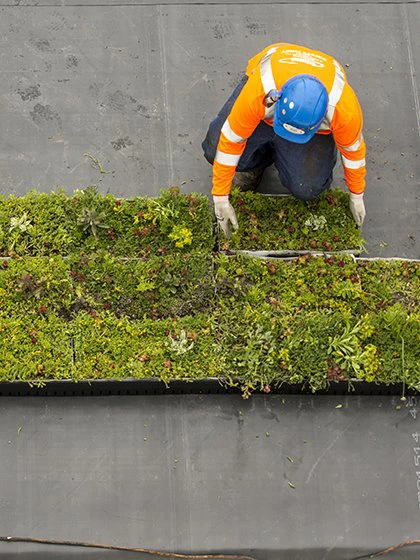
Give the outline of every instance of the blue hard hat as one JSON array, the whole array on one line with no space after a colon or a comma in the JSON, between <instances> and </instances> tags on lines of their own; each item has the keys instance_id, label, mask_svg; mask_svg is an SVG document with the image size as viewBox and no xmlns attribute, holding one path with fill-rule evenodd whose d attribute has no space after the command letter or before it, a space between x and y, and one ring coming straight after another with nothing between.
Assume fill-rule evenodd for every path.
<instances>
[{"instance_id":1,"label":"blue hard hat","mask_svg":"<svg viewBox=\"0 0 420 560\"><path fill-rule=\"evenodd\" d=\"M309 141L313 137L320 126L325 116L328 106L328 93L325 87L320 80L311 75L302 74L294 77L285 82L279 94L279 98L275 105L273 126L276 134L282 138L295 143L303 144Z\"/></svg>"}]
</instances>

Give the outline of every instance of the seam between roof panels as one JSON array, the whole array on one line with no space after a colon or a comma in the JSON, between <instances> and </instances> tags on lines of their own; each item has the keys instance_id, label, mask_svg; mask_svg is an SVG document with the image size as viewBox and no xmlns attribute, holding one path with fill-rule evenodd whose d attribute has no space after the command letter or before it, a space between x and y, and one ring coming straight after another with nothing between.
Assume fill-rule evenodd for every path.
<instances>
[{"instance_id":1,"label":"seam between roof panels","mask_svg":"<svg viewBox=\"0 0 420 560\"><path fill-rule=\"evenodd\" d=\"M168 184L172 185L174 180L173 163L173 158L171 138L171 129L169 117L169 104L168 81L168 77L166 59L166 51L167 53L165 38L165 33L162 20L161 5L157 4L156 6L157 10L157 24L159 45L160 67L162 79L162 87L164 111L164 123L166 140Z\"/></svg>"},{"instance_id":2,"label":"seam between roof panels","mask_svg":"<svg viewBox=\"0 0 420 560\"><path fill-rule=\"evenodd\" d=\"M415 109L417 122L418 131L420 137L420 106L419 97L416 79L415 78L416 74L414 64L412 46L411 35L409 25L408 15L406 5L402 3L401 7L404 33L407 45L408 57L409 64L410 68L410 77L411 79L413 92Z\"/></svg>"}]
</instances>

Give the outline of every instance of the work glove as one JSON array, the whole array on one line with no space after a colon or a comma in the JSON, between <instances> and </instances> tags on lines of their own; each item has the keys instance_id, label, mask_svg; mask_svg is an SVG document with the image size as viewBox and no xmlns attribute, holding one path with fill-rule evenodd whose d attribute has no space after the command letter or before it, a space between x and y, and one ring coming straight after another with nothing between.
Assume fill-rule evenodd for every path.
<instances>
[{"instance_id":1,"label":"work glove","mask_svg":"<svg viewBox=\"0 0 420 560\"><path fill-rule=\"evenodd\" d=\"M231 236L230 224L232 225L233 229L237 230L239 226L237 220L235 211L229 200L229 195L218 196L214 195L213 197L215 213L218 223L224 232L228 240Z\"/></svg>"},{"instance_id":2,"label":"work glove","mask_svg":"<svg viewBox=\"0 0 420 560\"><path fill-rule=\"evenodd\" d=\"M362 227L366 214L363 198L363 193L358 194L350 192L350 209L357 225L360 229Z\"/></svg>"}]
</instances>

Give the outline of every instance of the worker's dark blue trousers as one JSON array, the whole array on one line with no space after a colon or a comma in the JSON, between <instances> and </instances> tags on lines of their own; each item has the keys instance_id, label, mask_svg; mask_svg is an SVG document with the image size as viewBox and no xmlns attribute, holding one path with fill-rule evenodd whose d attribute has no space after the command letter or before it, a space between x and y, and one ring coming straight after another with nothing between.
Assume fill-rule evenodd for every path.
<instances>
[{"instance_id":1,"label":"worker's dark blue trousers","mask_svg":"<svg viewBox=\"0 0 420 560\"><path fill-rule=\"evenodd\" d=\"M261 121L248 140L236 170L240 172L253 170L267 167L274 163L279 175L281 183L294 195L300 199L307 200L315 198L328 188L332 182L333 172L337 157L337 150L332 134L323 135L317 134L306 144L293 143L283 139L275 134L272 127ZM209 163L213 164L222 127L236 99L239 95L247 80L246 75L241 81L216 117L211 123L205 139L202 144L205 157Z\"/></svg>"}]
</instances>

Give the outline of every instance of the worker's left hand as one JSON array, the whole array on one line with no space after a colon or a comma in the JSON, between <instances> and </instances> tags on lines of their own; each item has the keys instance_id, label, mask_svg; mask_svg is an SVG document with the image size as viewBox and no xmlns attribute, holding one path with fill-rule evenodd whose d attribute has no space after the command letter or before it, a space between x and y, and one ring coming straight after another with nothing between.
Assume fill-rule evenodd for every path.
<instances>
[{"instance_id":1,"label":"worker's left hand","mask_svg":"<svg viewBox=\"0 0 420 560\"><path fill-rule=\"evenodd\" d=\"M360 229L362 227L366 214L365 206L363 199L363 193L358 194L350 192L350 209L357 225Z\"/></svg>"}]
</instances>

